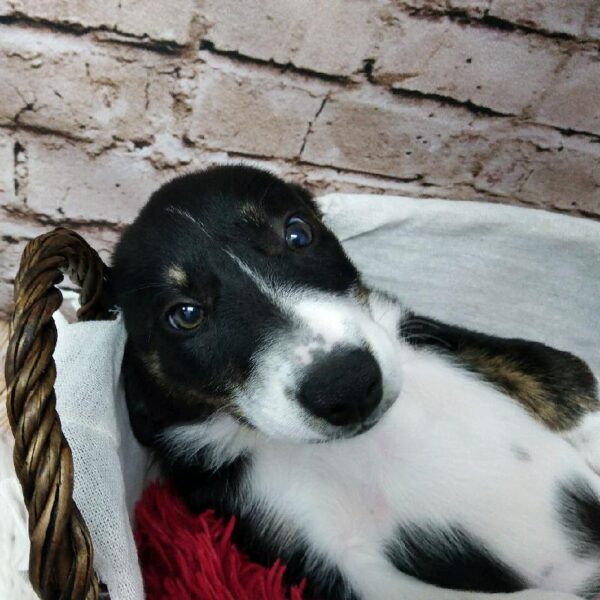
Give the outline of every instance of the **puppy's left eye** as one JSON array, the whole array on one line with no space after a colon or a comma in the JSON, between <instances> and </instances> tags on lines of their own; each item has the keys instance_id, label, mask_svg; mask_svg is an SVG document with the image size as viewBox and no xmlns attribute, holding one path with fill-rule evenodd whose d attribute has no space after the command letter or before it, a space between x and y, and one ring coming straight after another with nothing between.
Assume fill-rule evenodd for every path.
<instances>
[{"instance_id":1,"label":"puppy's left eye","mask_svg":"<svg viewBox=\"0 0 600 600\"><path fill-rule=\"evenodd\" d=\"M202 322L204 318L204 312L201 306L194 304L183 304L178 304L169 309L167 316L168 323L175 329L180 330L190 330L199 326Z\"/></svg>"},{"instance_id":2,"label":"puppy's left eye","mask_svg":"<svg viewBox=\"0 0 600 600\"><path fill-rule=\"evenodd\" d=\"M287 245L292 249L300 249L309 246L313 240L313 234L311 226L305 221L299 217L290 217L286 223L285 236Z\"/></svg>"}]
</instances>

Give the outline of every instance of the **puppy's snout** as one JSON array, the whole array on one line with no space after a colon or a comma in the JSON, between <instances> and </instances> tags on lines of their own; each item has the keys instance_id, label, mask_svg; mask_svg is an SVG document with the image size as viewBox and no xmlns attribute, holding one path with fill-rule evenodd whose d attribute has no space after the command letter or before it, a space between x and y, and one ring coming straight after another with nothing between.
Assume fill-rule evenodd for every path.
<instances>
[{"instance_id":1,"label":"puppy's snout","mask_svg":"<svg viewBox=\"0 0 600 600\"><path fill-rule=\"evenodd\" d=\"M323 419L336 426L341 426L361 423L371 414L381 401L382 395L382 375L379 366L371 352L363 349L343 350L334 351L308 368L303 378L298 395L299 400L305 408L318 417Z\"/></svg>"}]
</instances>

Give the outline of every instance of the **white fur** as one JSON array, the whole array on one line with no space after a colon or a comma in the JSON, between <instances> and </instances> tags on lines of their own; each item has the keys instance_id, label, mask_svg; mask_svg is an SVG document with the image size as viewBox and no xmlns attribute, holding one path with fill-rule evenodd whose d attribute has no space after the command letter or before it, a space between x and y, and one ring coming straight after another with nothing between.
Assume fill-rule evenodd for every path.
<instances>
[{"instance_id":1,"label":"white fur","mask_svg":"<svg viewBox=\"0 0 600 600\"><path fill-rule=\"evenodd\" d=\"M559 485L575 475L584 478L600 495L600 480L575 448L591 427L596 432L600 415L590 416L570 443L533 420L520 405L488 384L441 357L424 350L417 350L393 337L401 310L395 302L374 295L367 313L338 299L331 303L315 297L299 301L296 308L302 328L322 336L327 344L368 342L387 374L394 374L388 386L397 385L401 373L403 391L373 429L357 437L320 444L297 443L275 437L302 438L311 434L309 421L299 413L295 402L280 391L293 383L293 351L281 362L282 346L276 344L263 355L260 372L280 360L276 378L253 382L256 388L249 391L258 411L253 417L263 433L253 432L223 414L202 425L174 428L169 434L181 453L208 447L215 467L247 452L253 457L244 487L246 512L255 509L265 526L282 540L293 537L297 528L312 546L314 564L330 562L337 565L359 595L370 600L407 599L431 600L480 599L487 595L443 590L416 580L395 569L383 553L399 523L457 524L481 540L491 553L522 574L539 590L512 594L510 598L549 599L568 598L599 570L598 559L576 557L559 520L555 502Z\"/></svg>"},{"instance_id":2,"label":"white fur","mask_svg":"<svg viewBox=\"0 0 600 600\"><path fill-rule=\"evenodd\" d=\"M546 430L504 395L435 356L405 348L400 358L404 373L404 392L378 425L360 437L317 445L306 445L258 440L252 451L253 468L248 480L255 496L306 532L315 549L341 567L365 598L390 598L390 593L401 594L407 578L395 569L388 574L390 589L375 596L381 582L366 563L389 571L381 550L399 522L459 523L482 541L495 555L524 574L537 587L566 592L574 591L598 570L598 560L577 558L569 551L569 542L558 522L555 503L558 483L578 474L586 479L600 494L600 482L578 453L560 437ZM519 461L510 449L516 446L524 448L531 457L531 461ZM547 566L553 565L551 576L542 576Z\"/></svg>"},{"instance_id":3,"label":"white fur","mask_svg":"<svg viewBox=\"0 0 600 600\"><path fill-rule=\"evenodd\" d=\"M578 426L564 434L565 439L571 443L585 459L589 466L598 474L600 474L600 412L587 414L578 425Z\"/></svg>"},{"instance_id":4,"label":"white fur","mask_svg":"<svg viewBox=\"0 0 600 600\"><path fill-rule=\"evenodd\" d=\"M315 352L329 353L336 347L353 348L368 347L378 363L383 376L383 400L372 416L375 421L384 413L398 395L401 386L400 373L395 364L398 350L398 340L394 328L387 327L394 317L397 324L401 313L400 305L382 296L366 306L351 295L324 293L304 289L265 279L231 251L227 249L227 253L245 275L250 278L260 291L288 317L293 325L292 330L273 339L266 339L255 353L252 373L248 380L234 395L234 400L245 418L260 431L274 438L308 441L320 441L332 437L334 428L309 413L298 401L295 395L305 368L311 365ZM373 319L373 309L381 312L381 319Z\"/></svg>"}]
</instances>

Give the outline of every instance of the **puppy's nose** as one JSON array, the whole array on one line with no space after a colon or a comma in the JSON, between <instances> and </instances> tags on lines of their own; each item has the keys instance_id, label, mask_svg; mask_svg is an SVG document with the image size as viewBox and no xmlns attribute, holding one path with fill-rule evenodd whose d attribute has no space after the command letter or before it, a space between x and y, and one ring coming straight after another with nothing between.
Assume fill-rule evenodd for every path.
<instances>
[{"instance_id":1,"label":"puppy's nose","mask_svg":"<svg viewBox=\"0 0 600 600\"><path fill-rule=\"evenodd\" d=\"M300 386L298 397L303 406L315 415L337 426L356 424L365 420L374 410L381 401L382 393L382 376L379 366L371 352L363 349L336 350L308 367Z\"/></svg>"}]
</instances>

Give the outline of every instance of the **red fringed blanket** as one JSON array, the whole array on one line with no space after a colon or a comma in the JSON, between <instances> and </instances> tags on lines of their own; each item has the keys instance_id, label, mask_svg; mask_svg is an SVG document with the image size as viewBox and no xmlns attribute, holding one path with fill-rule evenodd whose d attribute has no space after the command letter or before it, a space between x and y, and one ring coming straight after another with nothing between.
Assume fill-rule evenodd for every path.
<instances>
[{"instance_id":1,"label":"red fringed blanket","mask_svg":"<svg viewBox=\"0 0 600 600\"><path fill-rule=\"evenodd\" d=\"M147 600L302 600L303 584L286 589L282 579L286 568L278 561L268 569L251 561L242 554L230 540L235 526L235 518L226 519L216 516L213 510L209 510L199 515L192 514L168 487L153 483L146 491L136 508L136 540Z\"/></svg>"}]
</instances>

